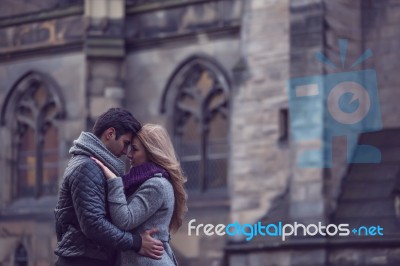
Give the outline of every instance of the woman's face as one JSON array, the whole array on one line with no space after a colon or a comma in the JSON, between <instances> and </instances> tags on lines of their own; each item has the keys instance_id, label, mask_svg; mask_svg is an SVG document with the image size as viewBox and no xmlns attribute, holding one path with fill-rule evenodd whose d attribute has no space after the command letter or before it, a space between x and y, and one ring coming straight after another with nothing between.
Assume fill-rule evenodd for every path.
<instances>
[{"instance_id":1,"label":"woman's face","mask_svg":"<svg viewBox=\"0 0 400 266\"><path fill-rule=\"evenodd\" d=\"M131 166L134 167L138 166L146 162L148 162L146 151L140 140L136 137L135 136L132 142L130 150L127 155L128 159L129 158Z\"/></svg>"}]
</instances>

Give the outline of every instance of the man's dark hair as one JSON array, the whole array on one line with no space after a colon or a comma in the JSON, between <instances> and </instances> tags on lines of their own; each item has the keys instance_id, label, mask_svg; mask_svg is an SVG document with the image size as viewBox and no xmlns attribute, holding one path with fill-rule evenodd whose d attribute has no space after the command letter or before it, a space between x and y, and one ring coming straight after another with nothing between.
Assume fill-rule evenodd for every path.
<instances>
[{"instance_id":1,"label":"man's dark hair","mask_svg":"<svg viewBox=\"0 0 400 266\"><path fill-rule=\"evenodd\" d=\"M93 132L99 139L106 129L113 127L116 132L116 136L117 140L121 135L131 132L135 134L140 130L142 126L139 121L135 118L133 116L130 112L124 109L120 108L110 108L97 119L93 128Z\"/></svg>"}]
</instances>

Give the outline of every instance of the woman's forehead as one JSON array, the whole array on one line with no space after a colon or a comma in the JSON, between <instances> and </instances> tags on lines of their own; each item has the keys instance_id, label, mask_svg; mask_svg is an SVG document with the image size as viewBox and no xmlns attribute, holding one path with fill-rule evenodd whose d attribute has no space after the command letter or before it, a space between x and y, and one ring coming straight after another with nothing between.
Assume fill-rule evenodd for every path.
<instances>
[{"instance_id":1,"label":"woman's forehead","mask_svg":"<svg viewBox=\"0 0 400 266\"><path fill-rule=\"evenodd\" d=\"M141 143L138 137L136 135L134 138L133 136L132 143L132 144L136 145L140 145Z\"/></svg>"}]
</instances>

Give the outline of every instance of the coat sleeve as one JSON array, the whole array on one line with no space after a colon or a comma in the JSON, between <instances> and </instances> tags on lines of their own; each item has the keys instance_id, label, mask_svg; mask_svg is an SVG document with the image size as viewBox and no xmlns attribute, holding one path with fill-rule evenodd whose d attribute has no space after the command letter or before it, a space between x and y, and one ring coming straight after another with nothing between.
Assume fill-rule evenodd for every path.
<instances>
[{"instance_id":1,"label":"coat sleeve","mask_svg":"<svg viewBox=\"0 0 400 266\"><path fill-rule=\"evenodd\" d=\"M103 245L108 245L120 250L132 250L139 251L141 247L141 239L140 235L133 235L130 233L122 231L106 219L106 202L105 183L103 175L100 168L93 162L85 162L74 171L71 181L71 191L73 203L82 232L90 239Z\"/></svg>"},{"instance_id":2,"label":"coat sleeve","mask_svg":"<svg viewBox=\"0 0 400 266\"><path fill-rule=\"evenodd\" d=\"M163 178L152 178L143 183L136 193L133 199L128 204L123 189L123 184L122 179L119 177L109 180L108 181L108 198L109 206L112 222L122 230L131 230L138 226L150 217L162 206L164 198L163 195Z\"/></svg>"}]
</instances>

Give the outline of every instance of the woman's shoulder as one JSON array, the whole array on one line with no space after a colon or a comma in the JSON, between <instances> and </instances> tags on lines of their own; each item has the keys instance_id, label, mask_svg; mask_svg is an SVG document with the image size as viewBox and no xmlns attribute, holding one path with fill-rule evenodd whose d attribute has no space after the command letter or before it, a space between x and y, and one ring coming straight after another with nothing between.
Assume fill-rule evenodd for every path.
<instances>
[{"instance_id":1,"label":"woman's shoulder","mask_svg":"<svg viewBox=\"0 0 400 266\"><path fill-rule=\"evenodd\" d=\"M162 174L155 174L155 175L144 182L142 186L149 186L154 187L163 191L168 190L173 190L172 184L171 184L169 180L165 178Z\"/></svg>"},{"instance_id":2,"label":"woman's shoulder","mask_svg":"<svg viewBox=\"0 0 400 266\"><path fill-rule=\"evenodd\" d=\"M171 185L169 181L160 173L156 173L158 174L154 174L153 177L152 177L145 181L145 183L149 184L160 185L164 186L167 185Z\"/></svg>"},{"instance_id":3,"label":"woman's shoulder","mask_svg":"<svg viewBox=\"0 0 400 266\"><path fill-rule=\"evenodd\" d=\"M170 201L174 198L174 191L171 183L165 178L162 175L158 176L154 176L151 178L145 181L139 188L134 195L137 195L143 193L149 197L154 197L152 198L156 199L167 202L172 202L174 201Z\"/></svg>"}]
</instances>

